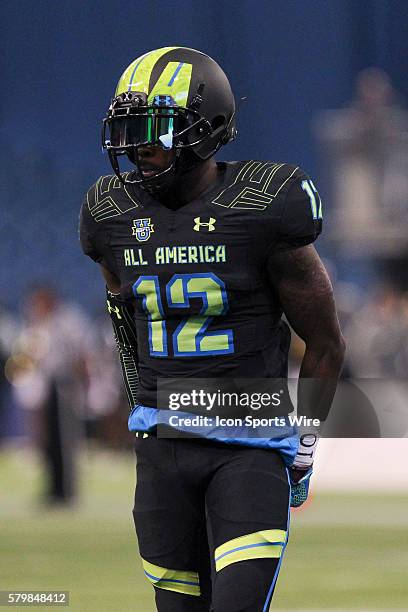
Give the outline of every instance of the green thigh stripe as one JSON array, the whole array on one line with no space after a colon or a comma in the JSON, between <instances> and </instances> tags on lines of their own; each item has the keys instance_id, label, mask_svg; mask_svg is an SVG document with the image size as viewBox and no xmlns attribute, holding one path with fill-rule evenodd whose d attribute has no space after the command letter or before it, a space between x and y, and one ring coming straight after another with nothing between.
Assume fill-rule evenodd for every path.
<instances>
[{"instance_id":1,"label":"green thigh stripe","mask_svg":"<svg viewBox=\"0 0 408 612\"><path fill-rule=\"evenodd\" d=\"M161 567L148 562L142 558L142 560L144 571L146 576L154 586L163 589L194 596L201 596L198 573L190 571L176 570Z\"/></svg>"},{"instance_id":2,"label":"green thigh stripe","mask_svg":"<svg viewBox=\"0 0 408 612\"><path fill-rule=\"evenodd\" d=\"M286 542L287 532L283 530L274 529L256 532L235 538L219 546L215 551L215 556L216 572L231 564L240 561L260 558L280 558Z\"/></svg>"}]
</instances>

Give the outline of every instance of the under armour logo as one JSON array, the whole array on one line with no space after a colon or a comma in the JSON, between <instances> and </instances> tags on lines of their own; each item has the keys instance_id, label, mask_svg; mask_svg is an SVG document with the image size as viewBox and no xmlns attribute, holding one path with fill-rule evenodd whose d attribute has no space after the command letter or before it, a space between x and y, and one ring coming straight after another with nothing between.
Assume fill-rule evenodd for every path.
<instances>
[{"instance_id":1,"label":"under armour logo","mask_svg":"<svg viewBox=\"0 0 408 612\"><path fill-rule=\"evenodd\" d=\"M153 105L156 106L161 106L172 107L176 104L175 103L173 99L170 95L155 95L153 99Z\"/></svg>"},{"instance_id":2,"label":"under armour logo","mask_svg":"<svg viewBox=\"0 0 408 612\"><path fill-rule=\"evenodd\" d=\"M208 222L202 222L200 217L195 217L194 220L195 224L193 228L195 232L196 231L200 231L201 226L202 227L207 227L209 232L210 231L214 231L215 229L215 225L216 219L211 217L209 218Z\"/></svg>"},{"instance_id":3,"label":"under armour logo","mask_svg":"<svg viewBox=\"0 0 408 612\"><path fill-rule=\"evenodd\" d=\"M120 310L118 306L112 307L109 300L107 300L107 309L110 314L113 313L115 313L118 319L120 319L122 318L120 312Z\"/></svg>"}]
</instances>

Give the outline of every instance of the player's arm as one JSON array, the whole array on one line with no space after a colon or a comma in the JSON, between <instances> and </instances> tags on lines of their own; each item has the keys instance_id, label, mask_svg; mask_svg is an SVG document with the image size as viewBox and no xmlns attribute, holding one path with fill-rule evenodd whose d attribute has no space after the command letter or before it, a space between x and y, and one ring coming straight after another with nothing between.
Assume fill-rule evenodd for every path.
<instances>
[{"instance_id":1,"label":"player's arm","mask_svg":"<svg viewBox=\"0 0 408 612\"><path fill-rule=\"evenodd\" d=\"M278 293L283 310L294 331L304 340L306 348L299 375L298 396L298 414L317 418L324 422L329 412L344 359L345 343L340 330L331 283L327 273L315 249L311 244L297 249L276 252L271 256L269 262L271 278ZM292 486L292 506L300 505L307 499L309 482L318 438L318 432L301 432L299 447L291 472Z\"/></svg>"},{"instance_id":2,"label":"player's arm","mask_svg":"<svg viewBox=\"0 0 408 612\"><path fill-rule=\"evenodd\" d=\"M301 367L298 397L298 413L325 420L329 411L342 365L344 354L344 341L341 334L330 280L322 262L311 243L318 237L322 229L322 203L316 187L307 175L301 169L296 169L280 211L280 219L274 241L268 253L267 262L269 277L278 295L283 310L293 329L305 341L306 349Z\"/></svg>"},{"instance_id":3,"label":"player's arm","mask_svg":"<svg viewBox=\"0 0 408 612\"><path fill-rule=\"evenodd\" d=\"M296 333L304 340L306 348L301 367L298 388L298 415L317 418L324 423L330 408L343 362L345 347L339 326L331 284L325 268L312 244L322 230L322 203L315 185L301 169L296 169L282 205L275 241L268 254L268 267L269 277L278 294L283 311ZM292 505L300 505L306 498L319 432L299 428L299 448L291 470L292 488Z\"/></svg>"},{"instance_id":4,"label":"player's arm","mask_svg":"<svg viewBox=\"0 0 408 612\"><path fill-rule=\"evenodd\" d=\"M269 271L274 285L277 290L283 310L293 329L305 343L306 349L300 372L300 378L322 378L337 381L342 367L345 345L340 329L330 280L323 264L313 245L309 245L302 247L273 253L269 259ZM333 395L321 398L319 413L323 420L327 415ZM335 387L330 392L334 393Z\"/></svg>"},{"instance_id":5,"label":"player's arm","mask_svg":"<svg viewBox=\"0 0 408 612\"><path fill-rule=\"evenodd\" d=\"M113 294L120 294L120 281L117 276L113 273L102 263L100 263L99 266L105 281L107 289Z\"/></svg>"},{"instance_id":6,"label":"player's arm","mask_svg":"<svg viewBox=\"0 0 408 612\"><path fill-rule=\"evenodd\" d=\"M131 304L123 299L120 294L120 280L101 262L99 265L106 283L107 293L107 309L112 321L115 339L118 351L122 374L130 407L133 408L137 403L138 385L138 364L137 339L133 308Z\"/></svg>"},{"instance_id":7,"label":"player's arm","mask_svg":"<svg viewBox=\"0 0 408 612\"><path fill-rule=\"evenodd\" d=\"M108 242L103 225L97 222L91 212L95 204L97 183L89 189L81 208L79 220L79 238L83 252L100 266L107 288L107 308L112 321L124 381L129 404L132 409L137 402L138 380L137 367L138 363L137 354L137 340L133 309L132 305L121 298L120 292L121 288L119 278L112 271L112 265L108 265L109 253L106 246Z\"/></svg>"},{"instance_id":8,"label":"player's arm","mask_svg":"<svg viewBox=\"0 0 408 612\"><path fill-rule=\"evenodd\" d=\"M298 414L304 415L326 421L344 360L345 344L340 330L331 283L324 266L313 245L308 245L300 248L272 253L269 259L269 270L272 281L278 293L283 310L293 329L305 343L305 351L299 375L298 400Z\"/></svg>"}]
</instances>

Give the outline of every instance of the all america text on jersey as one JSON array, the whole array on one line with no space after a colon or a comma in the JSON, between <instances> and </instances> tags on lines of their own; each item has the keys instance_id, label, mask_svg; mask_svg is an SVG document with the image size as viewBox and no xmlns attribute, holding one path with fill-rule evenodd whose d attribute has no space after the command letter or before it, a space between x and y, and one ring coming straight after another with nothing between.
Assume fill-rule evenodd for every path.
<instances>
[{"instance_id":1,"label":"all america text on jersey","mask_svg":"<svg viewBox=\"0 0 408 612\"><path fill-rule=\"evenodd\" d=\"M156 248L154 256L154 262L156 265L167 264L183 264L206 263L225 263L227 259L226 245L183 245L179 246L160 246ZM142 248L125 248L123 251L123 258L125 267L134 266L149 265L149 261L145 258Z\"/></svg>"}]
</instances>

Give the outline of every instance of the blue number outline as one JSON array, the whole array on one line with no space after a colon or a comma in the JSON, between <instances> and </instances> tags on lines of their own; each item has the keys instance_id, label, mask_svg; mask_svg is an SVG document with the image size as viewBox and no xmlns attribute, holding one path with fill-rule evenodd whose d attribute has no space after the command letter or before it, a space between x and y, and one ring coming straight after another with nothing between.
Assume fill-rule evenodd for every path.
<instances>
[{"instance_id":1,"label":"blue number outline","mask_svg":"<svg viewBox=\"0 0 408 612\"><path fill-rule=\"evenodd\" d=\"M148 320L149 347L151 355L157 357L168 357L168 349L166 323L161 298L159 279L157 275L147 275L143 276L140 276L136 282L132 286L132 292L138 300L143 295L142 302L143 308L147 314ZM163 351L157 351L153 350L152 335L152 322L153 324L152 315L146 306L147 302L147 294L138 294L137 291L138 286L145 280L152 280L155 285L158 307L160 315L164 318L160 321L163 340Z\"/></svg>"},{"instance_id":2,"label":"blue number outline","mask_svg":"<svg viewBox=\"0 0 408 612\"><path fill-rule=\"evenodd\" d=\"M234 353L233 331L230 329L206 332L214 317L208 315L205 321L196 335L195 340L196 350L190 352L178 351L178 336L181 331L190 317L187 317L180 322L173 334L173 348L175 356L193 356L195 355L208 356ZM221 290L223 308L220 315L224 315L228 310L229 307L225 284L218 276L210 272L206 273L182 274L174 274L166 286L166 295L169 307L190 308L189 298L194 297L202 298L203 304L198 316L205 316L205 312L208 307L207 291L188 291L188 281L195 278L210 278L216 282ZM204 336L219 336L221 335L227 336L228 340L228 348L211 351L207 351L201 350L200 345ZM174 302L171 297L171 288L176 280L181 280L183 287L183 291L184 301L180 303Z\"/></svg>"}]
</instances>

